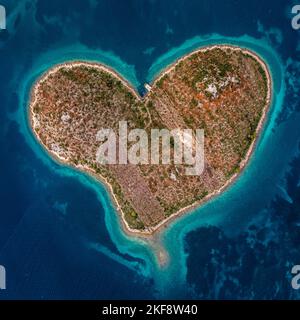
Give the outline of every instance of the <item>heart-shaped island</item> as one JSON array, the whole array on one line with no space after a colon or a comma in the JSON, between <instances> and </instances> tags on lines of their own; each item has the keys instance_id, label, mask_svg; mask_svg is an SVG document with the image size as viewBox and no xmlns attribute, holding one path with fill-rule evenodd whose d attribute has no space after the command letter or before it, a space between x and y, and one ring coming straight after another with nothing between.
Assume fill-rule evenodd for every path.
<instances>
[{"instance_id":1,"label":"heart-shaped island","mask_svg":"<svg viewBox=\"0 0 300 320\"><path fill-rule=\"evenodd\" d=\"M124 226L129 231L150 234L173 218L189 210L225 189L237 176L249 159L259 132L263 124L270 103L271 93L271 78L265 63L252 51L233 46L219 45L199 49L180 59L163 71L151 85L146 85L148 92L143 98L119 75L107 67L97 63L79 62L72 62L54 66L37 81L32 90L30 105L30 121L33 131L40 142L54 158L93 175L105 183L108 188L121 215ZM99 130L109 128L109 133L116 132L114 138L126 140L128 148L134 148L134 140L128 135L121 137L120 123L126 123L126 132L137 128L142 129L148 134L153 129L166 130L187 129L204 129L204 160L201 174L186 174L186 164L175 161L174 157L167 163L146 163L145 158L139 163L130 163L127 158L120 159L120 144L111 156L116 162L106 163L98 161L100 141ZM170 136L170 152L175 154L174 136ZM191 148L195 154L194 144L190 144ZM142 154L135 148L138 157Z\"/></svg>"}]
</instances>

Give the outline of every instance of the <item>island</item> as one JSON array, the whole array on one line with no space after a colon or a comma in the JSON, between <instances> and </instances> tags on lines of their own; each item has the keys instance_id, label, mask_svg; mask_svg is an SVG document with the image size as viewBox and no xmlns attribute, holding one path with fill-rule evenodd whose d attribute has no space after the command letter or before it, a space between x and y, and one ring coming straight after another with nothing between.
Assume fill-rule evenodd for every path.
<instances>
[{"instance_id":1,"label":"island","mask_svg":"<svg viewBox=\"0 0 300 320\"><path fill-rule=\"evenodd\" d=\"M265 120L271 101L271 78L268 68L262 58L251 50L229 45L215 45L198 49L181 58L161 72L153 82L145 85L147 92L143 97L119 74L107 66L97 63L82 61L72 61L57 65L46 72L35 83L31 92L29 107L29 121L34 135L51 156L56 160L92 175L107 187L126 232L149 236L180 215L190 211L225 190L237 177L248 162ZM100 143L95 139L100 128L112 128L118 133L119 122L126 120L129 128L142 128L148 132L153 128L165 128L170 130L177 128L204 129L204 169L201 175L186 175L182 164L172 162L168 164L100 164L95 157Z\"/></svg>"}]
</instances>

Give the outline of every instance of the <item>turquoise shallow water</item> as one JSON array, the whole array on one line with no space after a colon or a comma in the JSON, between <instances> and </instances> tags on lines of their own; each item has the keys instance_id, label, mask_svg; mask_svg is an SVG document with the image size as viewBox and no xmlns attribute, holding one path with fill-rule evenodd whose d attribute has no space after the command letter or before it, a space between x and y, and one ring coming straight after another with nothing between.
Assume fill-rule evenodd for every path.
<instances>
[{"instance_id":1,"label":"turquoise shallow water","mask_svg":"<svg viewBox=\"0 0 300 320\"><path fill-rule=\"evenodd\" d=\"M162 269L157 263L155 255L155 249L144 241L124 234L117 215L112 205L106 190L102 185L83 174L66 167L54 169L61 175L75 177L87 187L95 189L99 200L103 206L105 214L105 222L111 238L120 252L145 260L146 264L140 267L136 261L129 262L102 246L94 243L87 243L87 246L95 249L103 253L130 268L138 268L142 275L148 277L155 275L155 280L161 293L168 295L171 289L173 280L176 276L176 288L181 281L183 286L186 275L185 256L183 245L186 233L201 226L209 224L219 224L222 220L230 219L230 211L238 210L232 208L232 198L241 198L241 191L246 192L252 176L257 176L260 169L255 167L255 162L262 162L259 158L266 157L264 144L268 144L268 136L272 130L276 116L282 106L282 100L284 96L283 72L278 55L272 49L264 40L258 40L248 37L233 38L223 37L219 35L213 35L205 38L198 37L188 40L177 48L173 48L168 52L157 59L150 68L147 81L151 82L166 67L182 56L200 47L215 44L231 44L251 49L260 55L268 65L274 82L274 91L272 105L268 117L268 121L251 162L247 169L233 186L222 195L212 200L207 204L184 217L179 218L160 234L161 242L170 256L170 265ZM110 52L92 51L79 45L71 47L62 48L49 52L38 59L33 67L26 76L19 89L20 101L25 106L16 117L26 139L38 156L53 169L52 164L48 156L37 143L34 139L26 121L27 117L28 93L33 83L41 74L54 65L62 62L75 60L92 61L103 63L116 70L137 89L142 84L137 80L134 67L127 64ZM263 154L258 150L264 150ZM241 205L236 202L236 206Z\"/></svg>"},{"instance_id":2,"label":"turquoise shallow water","mask_svg":"<svg viewBox=\"0 0 300 320\"><path fill-rule=\"evenodd\" d=\"M280 2L272 12L276 19L269 15L262 4L257 17L249 14L254 7L251 3L237 14L233 14L231 3L217 11L207 2L175 3L174 12L155 2L132 3L120 8L120 4L114 3L104 5L102 1L87 8L82 1L74 1L71 7L67 1L61 1L59 6L38 0L33 6L21 1L11 3L12 14L8 22L10 33L0 34L1 62L3 85L0 94L4 106L1 110L2 180L1 184L3 209L0 214L0 264L5 264L13 276L5 297L51 298L149 298L153 297L176 298L298 298L297 293L290 288L290 266L299 262L298 210L299 200L298 144L300 135L298 94L300 65L296 42L298 36L289 30L287 8L281 12ZM160 234L157 240L167 251L170 259L168 266L163 269L158 265L153 247L145 241L126 235L123 231L105 188L98 182L82 173L55 163L34 139L27 122L28 99L31 86L40 75L55 64L72 60L84 60L104 63L117 71L143 94L143 83L152 81L160 71L180 57L200 47L212 44L230 44L245 47L259 54L269 66L273 81L273 99L267 121L250 162L239 178L228 190L191 213L179 218ZM208 24L206 9L214 17L214 24ZM223 12L233 15L232 19L217 18Z\"/></svg>"}]
</instances>

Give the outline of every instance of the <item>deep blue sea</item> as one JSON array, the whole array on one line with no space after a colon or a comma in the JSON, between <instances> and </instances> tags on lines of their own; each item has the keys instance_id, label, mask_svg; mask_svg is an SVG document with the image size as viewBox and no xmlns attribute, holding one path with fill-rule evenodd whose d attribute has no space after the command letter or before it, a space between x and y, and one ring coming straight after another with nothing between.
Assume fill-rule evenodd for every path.
<instances>
[{"instance_id":1,"label":"deep blue sea","mask_svg":"<svg viewBox=\"0 0 300 320\"><path fill-rule=\"evenodd\" d=\"M291 28L291 8L298 1L290 0L169 0L0 0L7 10L7 29L0 32L0 265L5 266L7 274L7 290L0 290L0 299L127 299L168 298L221 299L300 299L300 292L291 288L291 267L300 262L300 32ZM34 81L48 68L63 61L80 59L105 63L119 72L143 94L143 83L150 81L165 67L179 57L193 49L213 43L230 43L254 50L267 62L272 75L274 92L268 120L249 164L236 183L225 192L192 213L177 220L164 231L157 240L170 255L170 264L164 268L159 267L152 247L147 243L124 234L108 195L103 186L81 173L52 161L35 140L28 126L27 117L29 91Z\"/></svg>"}]
</instances>

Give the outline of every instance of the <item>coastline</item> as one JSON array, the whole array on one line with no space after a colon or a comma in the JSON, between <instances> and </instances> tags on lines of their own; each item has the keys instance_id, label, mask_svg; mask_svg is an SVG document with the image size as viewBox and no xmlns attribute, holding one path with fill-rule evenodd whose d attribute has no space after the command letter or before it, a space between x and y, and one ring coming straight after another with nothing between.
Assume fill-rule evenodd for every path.
<instances>
[{"instance_id":1,"label":"coastline","mask_svg":"<svg viewBox=\"0 0 300 320\"><path fill-rule=\"evenodd\" d=\"M151 86L155 85L162 77L170 72L177 64L198 52L203 52L216 48L237 50L250 55L261 65L267 77L267 94L266 103L263 110L262 115L255 131L256 135L249 148L244 158L240 163L239 171L230 177L222 187L209 194L200 200L179 210L163 220L155 226L142 230L132 229L125 220L124 213L113 192L112 187L104 178L97 174L90 168L80 165L74 165L66 159L61 157L53 151L49 151L39 138L35 128L34 112L32 107L35 103L37 98L36 92L40 84L50 75L63 67L70 68L81 65L84 66L91 66L100 69L113 75L124 84L128 90L134 94L137 99L141 100L145 100L150 92L147 92L142 98L139 94L123 77L111 68L100 63L80 61L73 61L60 64L53 67L46 71L42 76L37 79L31 89L30 96L28 119L30 126L35 137L50 156L60 163L70 166L75 169L93 176L105 186L117 212L121 217L121 223L124 231L128 234L143 238L151 238L163 230L173 221L184 214L190 213L204 203L223 192L232 184L236 181L250 159L258 140L266 119L267 113L271 105L271 101L273 90L271 76L267 65L259 55L248 49L236 46L228 45L212 45L199 48L181 57L161 71L155 79L151 82Z\"/></svg>"}]
</instances>

